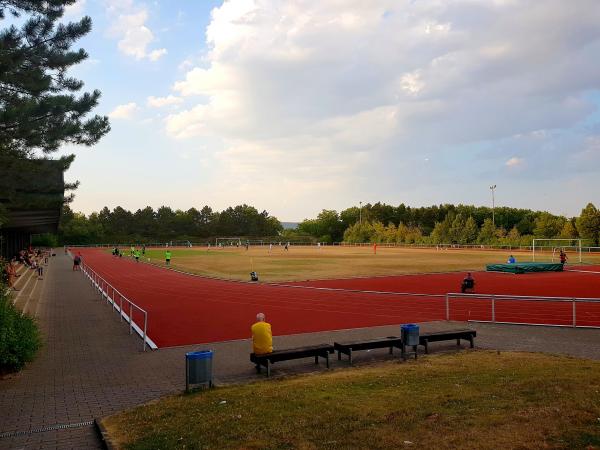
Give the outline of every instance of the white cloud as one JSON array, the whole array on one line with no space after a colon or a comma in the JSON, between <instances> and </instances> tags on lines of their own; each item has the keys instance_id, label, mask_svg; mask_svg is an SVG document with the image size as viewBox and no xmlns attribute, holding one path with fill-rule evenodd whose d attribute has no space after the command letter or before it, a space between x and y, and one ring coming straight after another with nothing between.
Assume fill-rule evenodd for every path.
<instances>
[{"instance_id":1,"label":"white cloud","mask_svg":"<svg viewBox=\"0 0 600 450\"><path fill-rule=\"evenodd\" d=\"M393 181L384 188L398 193L401 183L421 182L428 177L410 170L409 158L426 155L434 166L444 159L436 156L445 149L525 136L541 139L580 124L596 109L587 94L600 88L600 66L594 62L600 51L600 11L595 0L530 2L495 0L412 1L408 0L333 0L322 2L310 0L229 0L213 10L206 35L209 50L202 64L183 63L184 76L172 86L175 94L189 98L190 107L166 117L166 133L176 139L217 139L225 149L218 154L223 183L266 195L275 201L282 191L277 184L304 192L304 198L334 179L335 189L328 185L328 193L383 189L387 174ZM481 155L476 163L493 171L500 165L528 170L529 155L514 147L491 159ZM549 146L542 151L557 152Z\"/></svg>"},{"instance_id":2,"label":"white cloud","mask_svg":"<svg viewBox=\"0 0 600 450\"><path fill-rule=\"evenodd\" d=\"M505 165L510 168L513 168L520 167L524 164L524 160L521 158L515 157L513 157L506 161Z\"/></svg>"},{"instance_id":3,"label":"white cloud","mask_svg":"<svg viewBox=\"0 0 600 450\"><path fill-rule=\"evenodd\" d=\"M150 17L147 8L136 4L131 0L118 1L116 0L107 0L106 2L109 18L113 22L110 31L111 36L118 39L118 48L123 54L133 57L138 60L147 59L154 62L158 60L168 52L165 48L150 50L148 47L156 40L154 34L146 23Z\"/></svg>"},{"instance_id":4,"label":"white cloud","mask_svg":"<svg viewBox=\"0 0 600 450\"><path fill-rule=\"evenodd\" d=\"M156 108L160 108L165 106L176 105L180 104L184 101L179 97L171 95L164 97L157 97L151 96L147 98L147 102L148 106Z\"/></svg>"},{"instance_id":5,"label":"white cloud","mask_svg":"<svg viewBox=\"0 0 600 450\"><path fill-rule=\"evenodd\" d=\"M83 16L87 0L78 0L74 3L65 7L64 17L68 19L76 17L79 17Z\"/></svg>"},{"instance_id":6,"label":"white cloud","mask_svg":"<svg viewBox=\"0 0 600 450\"><path fill-rule=\"evenodd\" d=\"M163 48L151 51L148 55L148 59L149 59L154 62L161 58L163 56L167 54L167 50L164 48Z\"/></svg>"},{"instance_id":7,"label":"white cloud","mask_svg":"<svg viewBox=\"0 0 600 450\"><path fill-rule=\"evenodd\" d=\"M131 119L139 108L135 102L130 102L130 103L119 105L112 111L107 115L112 119Z\"/></svg>"}]
</instances>

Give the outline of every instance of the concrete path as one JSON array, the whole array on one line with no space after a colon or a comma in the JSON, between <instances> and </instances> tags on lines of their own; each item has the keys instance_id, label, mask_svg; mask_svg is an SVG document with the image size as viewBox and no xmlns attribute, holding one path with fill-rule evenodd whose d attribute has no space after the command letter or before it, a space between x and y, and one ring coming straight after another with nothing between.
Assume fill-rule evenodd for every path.
<instances>
[{"instance_id":1,"label":"concrete path","mask_svg":"<svg viewBox=\"0 0 600 450\"><path fill-rule=\"evenodd\" d=\"M45 345L37 359L19 374L0 381L0 449L75 449L102 448L90 422L95 418L146 402L163 395L180 392L184 387L184 356L187 351L211 348L214 352L214 371L217 384L263 379L247 359L252 344L247 340L210 344L203 347L194 346L165 349L145 353L141 351L141 338L128 335L128 328L95 292L80 273L72 272L70 259L61 254L52 259L41 286L41 294L27 308L38 317L45 339ZM600 359L600 330L481 324L468 324L478 330L476 347L509 350L544 351ZM281 348L353 339L398 335L399 328L395 326L275 337L275 347ZM324 365L316 366L309 359L276 364L273 369L274 377L325 370ZM356 365L390 358L385 349L368 352L358 352L354 358ZM466 326L462 323L424 323L421 330L430 331ZM431 344L431 352L455 351L456 347L451 343ZM347 362L334 359L332 368L347 368Z\"/></svg>"}]
</instances>

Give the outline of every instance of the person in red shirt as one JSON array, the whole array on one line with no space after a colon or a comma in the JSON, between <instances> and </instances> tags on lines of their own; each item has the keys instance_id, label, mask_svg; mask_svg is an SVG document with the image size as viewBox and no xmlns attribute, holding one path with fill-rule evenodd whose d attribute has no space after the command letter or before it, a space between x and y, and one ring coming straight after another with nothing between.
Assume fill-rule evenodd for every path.
<instances>
[{"instance_id":1,"label":"person in red shirt","mask_svg":"<svg viewBox=\"0 0 600 450\"><path fill-rule=\"evenodd\" d=\"M559 258L560 256L560 263L564 265L565 264L566 264L568 258L566 254L562 249L560 252Z\"/></svg>"}]
</instances>

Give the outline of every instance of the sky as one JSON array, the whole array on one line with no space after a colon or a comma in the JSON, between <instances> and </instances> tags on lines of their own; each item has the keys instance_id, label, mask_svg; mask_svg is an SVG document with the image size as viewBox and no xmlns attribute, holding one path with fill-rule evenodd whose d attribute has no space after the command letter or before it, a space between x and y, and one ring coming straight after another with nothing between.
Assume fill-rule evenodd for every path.
<instances>
[{"instance_id":1,"label":"sky","mask_svg":"<svg viewBox=\"0 0 600 450\"><path fill-rule=\"evenodd\" d=\"M540 209L570 216L577 215L589 201L600 207L600 5L597 0L338 0L80 0L67 10L66 21L90 15L94 31L76 43L89 53L89 59L70 72L85 82L85 90L99 89L103 94L95 113L110 116L112 131L92 148L61 148L61 153L78 155L65 179L81 183L71 208L85 213L120 206L130 209L167 205L180 210L208 205L217 210L246 202L287 222L315 217L321 209L343 209L370 201L417 206L445 203L491 205L490 185L496 185L496 205Z\"/></svg>"}]
</instances>

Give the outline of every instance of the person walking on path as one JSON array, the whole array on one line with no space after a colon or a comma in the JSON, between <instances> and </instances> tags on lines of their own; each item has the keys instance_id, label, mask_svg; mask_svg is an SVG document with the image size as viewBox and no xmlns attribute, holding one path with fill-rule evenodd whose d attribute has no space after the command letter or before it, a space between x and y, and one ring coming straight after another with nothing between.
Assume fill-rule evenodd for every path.
<instances>
[{"instance_id":1,"label":"person walking on path","mask_svg":"<svg viewBox=\"0 0 600 450\"><path fill-rule=\"evenodd\" d=\"M81 253L80 253L76 255L73 260L73 271L79 271L82 258L81 257Z\"/></svg>"}]
</instances>

